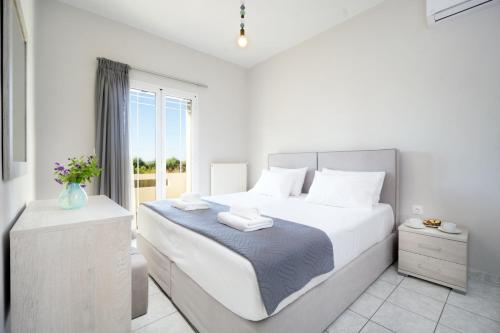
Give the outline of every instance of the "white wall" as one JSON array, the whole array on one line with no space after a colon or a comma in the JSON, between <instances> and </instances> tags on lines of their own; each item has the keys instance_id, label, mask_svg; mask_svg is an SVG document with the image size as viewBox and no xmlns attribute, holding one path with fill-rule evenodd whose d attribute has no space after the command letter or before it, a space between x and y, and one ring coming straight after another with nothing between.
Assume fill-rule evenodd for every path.
<instances>
[{"instance_id":1,"label":"white wall","mask_svg":"<svg viewBox=\"0 0 500 333\"><path fill-rule=\"evenodd\" d=\"M209 194L209 177L210 163L214 161L245 161L247 156L245 123L246 119L245 100L246 72L242 68L130 27L52 0L41 0L37 33L39 44L37 51L36 85L37 115L36 147L37 151L36 169L36 199L56 197L61 188L53 181L52 172L53 162L63 160L71 156L92 153L95 145L94 100L96 57L104 57L159 72L209 84L207 89L171 82L171 87L199 93L198 143L199 191Z\"/></svg>"},{"instance_id":2,"label":"white wall","mask_svg":"<svg viewBox=\"0 0 500 333\"><path fill-rule=\"evenodd\" d=\"M471 229L470 263L473 268L500 275L500 127L500 7L478 12L431 28L426 27L424 0L388 0L378 6L253 68L249 74L250 129L249 148L251 167L251 182L255 181L270 152L343 150L354 149L398 148L401 152L401 206L403 215L408 214L413 203L423 204L425 216L436 216L466 225Z\"/></svg>"},{"instance_id":3,"label":"white wall","mask_svg":"<svg viewBox=\"0 0 500 333\"><path fill-rule=\"evenodd\" d=\"M25 204L33 199L34 195L34 104L34 38L34 14L35 0L21 0L20 2L26 25L28 36L27 75L27 147L28 173L21 177L8 181L1 180L1 167L0 170L0 233L1 231L0 261L0 332L9 332L8 316L10 297L9 238L9 232L16 218L24 208ZM0 153L0 166L2 163L2 157ZM0 125L0 138L2 134L2 129Z\"/></svg>"}]
</instances>

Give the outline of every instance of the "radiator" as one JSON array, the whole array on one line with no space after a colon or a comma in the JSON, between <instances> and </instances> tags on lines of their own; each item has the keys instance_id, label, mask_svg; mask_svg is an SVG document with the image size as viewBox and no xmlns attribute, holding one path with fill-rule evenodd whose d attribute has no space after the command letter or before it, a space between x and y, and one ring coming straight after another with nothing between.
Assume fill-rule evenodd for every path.
<instances>
[{"instance_id":1,"label":"radiator","mask_svg":"<svg viewBox=\"0 0 500 333\"><path fill-rule=\"evenodd\" d=\"M247 190L247 163L211 163L211 195L216 195L239 192L243 192Z\"/></svg>"}]
</instances>

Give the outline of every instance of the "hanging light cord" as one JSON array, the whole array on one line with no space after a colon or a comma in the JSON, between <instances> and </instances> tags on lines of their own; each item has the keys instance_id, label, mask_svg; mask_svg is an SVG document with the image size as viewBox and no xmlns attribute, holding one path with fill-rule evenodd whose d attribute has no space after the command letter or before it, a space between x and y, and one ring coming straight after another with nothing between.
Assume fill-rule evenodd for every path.
<instances>
[{"instance_id":1,"label":"hanging light cord","mask_svg":"<svg viewBox=\"0 0 500 333\"><path fill-rule=\"evenodd\" d=\"M245 28L245 21L244 23L245 17L245 5L243 1L242 2L240 8L240 16L241 20L240 27L240 35L243 36L245 35L245 31L244 26Z\"/></svg>"}]
</instances>

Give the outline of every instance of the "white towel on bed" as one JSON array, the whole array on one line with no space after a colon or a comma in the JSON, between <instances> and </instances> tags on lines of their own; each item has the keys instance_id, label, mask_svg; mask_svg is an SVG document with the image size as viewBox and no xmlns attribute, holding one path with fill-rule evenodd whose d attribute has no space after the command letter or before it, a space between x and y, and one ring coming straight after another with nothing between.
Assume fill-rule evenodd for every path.
<instances>
[{"instance_id":1,"label":"white towel on bed","mask_svg":"<svg viewBox=\"0 0 500 333\"><path fill-rule=\"evenodd\" d=\"M249 219L256 219L261 217L260 210L256 207L249 206L235 205L231 205L230 208L229 212L234 215L244 218Z\"/></svg>"},{"instance_id":2,"label":"white towel on bed","mask_svg":"<svg viewBox=\"0 0 500 333\"><path fill-rule=\"evenodd\" d=\"M181 195L180 199L185 202L199 202L201 199L201 195L200 193L190 192L186 192Z\"/></svg>"},{"instance_id":3,"label":"white towel on bed","mask_svg":"<svg viewBox=\"0 0 500 333\"><path fill-rule=\"evenodd\" d=\"M218 221L221 223L241 231L246 232L272 227L273 225L273 219L266 217L261 217L253 219L249 219L234 215L229 212L219 212L217 216Z\"/></svg>"},{"instance_id":4,"label":"white towel on bed","mask_svg":"<svg viewBox=\"0 0 500 333\"><path fill-rule=\"evenodd\" d=\"M171 201L171 206L185 211L189 211L203 209L207 209L209 208L209 204L207 202L199 200L197 201L187 202L183 200L179 199L174 199L172 200Z\"/></svg>"}]
</instances>

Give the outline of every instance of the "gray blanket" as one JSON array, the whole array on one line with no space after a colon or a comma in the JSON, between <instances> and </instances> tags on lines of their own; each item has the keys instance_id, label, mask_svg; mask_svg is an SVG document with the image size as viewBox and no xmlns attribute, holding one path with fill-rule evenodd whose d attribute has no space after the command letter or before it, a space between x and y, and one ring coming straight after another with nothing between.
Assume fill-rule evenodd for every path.
<instances>
[{"instance_id":1,"label":"gray blanket","mask_svg":"<svg viewBox=\"0 0 500 333\"><path fill-rule=\"evenodd\" d=\"M296 223L274 218L274 227L251 232L242 232L217 222L217 212L228 211L229 207L211 202L209 210L185 211L171 207L167 200L144 203L143 204L172 222L196 232L217 242L247 259L252 265L255 271L262 299L268 315L272 314L280 302L288 296L304 287L312 278L333 270L334 266L332 243L329 238L322 230Z\"/></svg>"}]
</instances>

